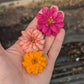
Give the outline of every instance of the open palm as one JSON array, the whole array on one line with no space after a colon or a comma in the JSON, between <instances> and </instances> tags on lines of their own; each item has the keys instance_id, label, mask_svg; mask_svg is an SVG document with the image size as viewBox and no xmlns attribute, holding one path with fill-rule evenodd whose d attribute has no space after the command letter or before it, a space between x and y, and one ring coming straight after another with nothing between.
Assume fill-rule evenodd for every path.
<instances>
[{"instance_id":1,"label":"open palm","mask_svg":"<svg viewBox=\"0 0 84 84\"><path fill-rule=\"evenodd\" d=\"M47 56L47 62L48 62L47 66L44 70L43 73L39 73L38 75L28 74L25 69L22 65L23 57L25 53L21 50L19 44L18 46L18 41L12 46L6 50L5 51L1 45L0 43L0 84L49 84L52 74L54 66L55 61L58 55L61 48L62 43L64 38L65 33L64 29L61 29L59 33L56 36L56 37L51 36L49 37L46 36L45 38L46 42L45 47L43 51L45 53L43 54L46 58ZM36 28L37 19L35 18L29 25L28 27L31 27Z\"/></svg>"}]
</instances>

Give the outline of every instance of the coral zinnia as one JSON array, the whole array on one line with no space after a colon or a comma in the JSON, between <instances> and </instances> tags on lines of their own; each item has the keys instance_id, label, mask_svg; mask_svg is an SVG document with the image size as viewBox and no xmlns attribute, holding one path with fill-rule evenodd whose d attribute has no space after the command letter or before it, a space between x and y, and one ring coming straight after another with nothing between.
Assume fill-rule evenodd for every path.
<instances>
[{"instance_id":1,"label":"coral zinnia","mask_svg":"<svg viewBox=\"0 0 84 84\"><path fill-rule=\"evenodd\" d=\"M60 28L64 27L64 25L63 20L64 16L62 11L58 11L58 8L54 7L50 8L49 9L45 7L45 8L42 9L42 14L40 13L39 12L36 16L38 20L37 30L38 28L41 32L42 30L42 33L47 34L45 35L50 36L52 34L54 37L60 30Z\"/></svg>"},{"instance_id":2,"label":"coral zinnia","mask_svg":"<svg viewBox=\"0 0 84 84\"><path fill-rule=\"evenodd\" d=\"M24 52L28 53L28 52L32 51L31 52L35 50L39 51L37 50L43 50L44 44L45 42L44 37L40 31L36 29L30 28L29 28L25 31L20 32L23 34L21 35L23 36L19 37L19 42L18 42L22 49L23 51L24 49Z\"/></svg>"},{"instance_id":3,"label":"coral zinnia","mask_svg":"<svg viewBox=\"0 0 84 84\"><path fill-rule=\"evenodd\" d=\"M23 65L26 69L28 73L38 74L39 73L43 72L43 68L45 68L47 64L47 58L41 55L44 53L41 51L38 52L36 51L32 52L30 52L25 54L24 57L24 61L22 63Z\"/></svg>"}]
</instances>

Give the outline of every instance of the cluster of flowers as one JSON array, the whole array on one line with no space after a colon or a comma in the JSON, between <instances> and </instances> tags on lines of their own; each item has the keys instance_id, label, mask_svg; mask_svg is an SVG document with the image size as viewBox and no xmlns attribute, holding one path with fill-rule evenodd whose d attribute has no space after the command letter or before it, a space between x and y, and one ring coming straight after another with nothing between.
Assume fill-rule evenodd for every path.
<instances>
[{"instance_id":1,"label":"cluster of flowers","mask_svg":"<svg viewBox=\"0 0 84 84\"><path fill-rule=\"evenodd\" d=\"M50 8L46 8L46 7L42 9L42 13L38 13L36 16L37 20L38 19L37 23L37 27L36 29L32 28L27 28L27 30L21 32L22 34L21 38L20 36L19 39L19 44L21 48L26 54L24 56L24 61L22 63L25 68L29 74L30 73L37 74L43 72L43 68L45 68L47 64L47 58L43 56L43 52L42 51L44 48L45 41L43 33L44 34L48 36L52 35L55 36L60 30L60 28L64 27L64 25L63 20L64 16L62 11L58 11L58 8L54 7Z\"/></svg>"}]
</instances>

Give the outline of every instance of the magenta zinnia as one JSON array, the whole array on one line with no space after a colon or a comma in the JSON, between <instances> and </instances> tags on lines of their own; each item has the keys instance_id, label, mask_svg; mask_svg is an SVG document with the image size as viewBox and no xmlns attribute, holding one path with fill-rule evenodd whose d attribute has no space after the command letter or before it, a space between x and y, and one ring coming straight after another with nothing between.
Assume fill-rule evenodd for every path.
<instances>
[{"instance_id":1,"label":"magenta zinnia","mask_svg":"<svg viewBox=\"0 0 84 84\"><path fill-rule=\"evenodd\" d=\"M19 39L19 44L21 47L23 51L27 53L31 51L31 52L35 50L39 51L37 50L43 50L44 44L45 42L44 37L40 31L36 29L30 28L29 28L26 30L21 32L22 34L21 38L20 36Z\"/></svg>"},{"instance_id":2,"label":"magenta zinnia","mask_svg":"<svg viewBox=\"0 0 84 84\"><path fill-rule=\"evenodd\" d=\"M49 9L45 7L45 8L42 9L42 14L40 13L38 13L36 17L37 17L38 21L37 29L41 31L42 31L42 33L46 34L48 36L52 35L55 36L60 30L60 28L64 27L64 25L63 20L64 16L62 11L58 11L58 8L54 7L50 8Z\"/></svg>"}]
</instances>

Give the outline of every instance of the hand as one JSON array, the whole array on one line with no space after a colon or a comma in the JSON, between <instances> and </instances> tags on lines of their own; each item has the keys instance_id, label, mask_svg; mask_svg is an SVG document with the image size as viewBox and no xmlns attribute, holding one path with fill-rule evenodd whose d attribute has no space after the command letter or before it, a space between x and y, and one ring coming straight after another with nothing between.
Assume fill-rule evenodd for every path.
<instances>
[{"instance_id":1,"label":"hand","mask_svg":"<svg viewBox=\"0 0 84 84\"><path fill-rule=\"evenodd\" d=\"M47 66L44 70L43 73L39 73L38 75L28 74L25 69L22 65L23 57L25 53L20 49L20 47L17 42L18 42L18 41L12 46L6 50L5 51L1 45L0 43L0 84L49 84L52 74L54 66L55 61L60 51L61 47L64 37L65 33L64 29L61 29L59 33L55 36L57 37L50 36L50 37L45 36L47 37L45 37L46 41L45 47L43 51L44 52L44 56L47 57L47 62L48 62ZM36 27L36 25L37 19L35 18L29 25L28 27Z\"/></svg>"}]
</instances>

